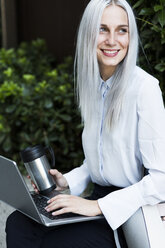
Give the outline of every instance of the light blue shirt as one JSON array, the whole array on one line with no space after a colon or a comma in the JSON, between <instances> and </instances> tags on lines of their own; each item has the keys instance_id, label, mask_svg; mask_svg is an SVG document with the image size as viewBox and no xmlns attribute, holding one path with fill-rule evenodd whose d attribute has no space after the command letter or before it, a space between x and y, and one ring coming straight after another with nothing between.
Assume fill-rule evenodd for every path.
<instances>
[{"instance_id":1,"label":"light blue shirt","mask_svg":"<svg viewBox=\"0 0 165 248\"><path fill-rule=\"evenodd\" d=\"M100 170L100 174L107 185L107 183L108 183L104 176L103 171L103 131L105 115L105 99L107 94L110 89L111 79L110 79L105 82L101 80L101 89L100 87L101 95L101 102L100 106L102 115L101 116L101 124L100 129L99 146L99 156Z\"/></svg>"},{"instance_id":2,"label":"light blue shirt","mask_svg":"<svg viewBox=\"0 0 165 248\"><path fill-rule=\"evenodd\" d=\"M133 78L126 92L118 125L111 133L104 126L104 117L107 110L108 93L110 89L111 79L101 85L102 96L99 100L99 108L95 114L90 128L85 127L83 132L82 139L85 158L83 165L73 170L65 175L69 185L72 194L79 195L86 187L90 180L100 185L105 186L115 185L123 188L104 197L98 200L99 205L105 217L112 229L116 229L127 220L130 216L134 214L139 207L149 204L153 205L165 200L165 144L165 114L162 96L157 79L156 79L138 67L136 67L133 73ZM143 164L148 170L149 174L142 178Z\"/></svg>"}]
</instances>

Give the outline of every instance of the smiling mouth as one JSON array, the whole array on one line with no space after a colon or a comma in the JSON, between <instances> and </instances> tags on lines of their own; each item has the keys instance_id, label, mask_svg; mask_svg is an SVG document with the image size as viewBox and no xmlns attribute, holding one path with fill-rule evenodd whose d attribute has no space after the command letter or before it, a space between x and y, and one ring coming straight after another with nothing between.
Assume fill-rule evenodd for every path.
<instances>
[{"instance_id":1,"label":"smiling mouth","mask_svg":"<svg viewBox=\"0 0 165 248\"><path fill-rule=\"evenodd\" d=\"M101 49L101 50L105 56L112 57L116 56L119 52L120 50L119 49L109 50L105 49Z\"/></svg>"}]
</instances>

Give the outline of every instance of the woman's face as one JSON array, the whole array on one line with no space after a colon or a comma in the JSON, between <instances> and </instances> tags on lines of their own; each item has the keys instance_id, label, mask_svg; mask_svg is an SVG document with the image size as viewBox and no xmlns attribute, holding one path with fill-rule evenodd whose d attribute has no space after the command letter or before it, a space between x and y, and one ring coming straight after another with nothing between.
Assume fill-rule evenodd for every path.
<instances>
[{"instance_id":1,"label":"woman's face","mask_svg":"<svg viewBox=\"0 0 165 248\"><path fill-rule=\"evenodd\" d=\"M100 30L98 38L97 49L97 57L99 65L100 71L101 77L102 75L103 80L107 80L114 72L117 66L125 57L127 53L129 42L129 32L128 19L126 11L122 8L118 6L113 5L109 5L111 6L106 7L103 13L102 20L101 18Z\"/></svg>"}]
</instances>

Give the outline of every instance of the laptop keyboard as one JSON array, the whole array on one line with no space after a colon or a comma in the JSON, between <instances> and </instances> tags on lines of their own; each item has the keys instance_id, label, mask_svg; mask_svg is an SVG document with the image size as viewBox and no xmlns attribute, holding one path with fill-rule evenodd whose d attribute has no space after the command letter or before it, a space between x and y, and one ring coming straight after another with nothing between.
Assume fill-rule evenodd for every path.
<instances>
[{"instance_id":1,"label":"laptop keyboard","mask_svg":"<svg viewBox=\"0 0 165 248\"><path fill-rule=\"evenodd\" d=\"M74 217L76 216L80 216L80 215L72 213L67 213L56 216L53 216L51 212L47 212L45 209L45 208L48 204L47 203L48 199L45 197L39 194L32 194L32 197L40 213L47 217L48 218L52 220L64 218Z\"/></svg>"}]
</instances>

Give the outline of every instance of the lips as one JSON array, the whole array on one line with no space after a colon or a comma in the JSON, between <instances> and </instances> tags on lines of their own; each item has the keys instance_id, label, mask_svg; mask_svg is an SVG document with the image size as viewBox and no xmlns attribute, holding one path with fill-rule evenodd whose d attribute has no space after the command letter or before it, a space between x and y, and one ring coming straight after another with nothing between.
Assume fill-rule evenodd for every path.
<instances>
[{"instance_id":1,"label":"lips","mask_svg":"<svg viewBox=\"0 0 165 248\"><path fill-rule=\"evenodd\" d=\"M120 50L118 49L101 49L101 50L105 56L112 57L118 56L116 55L118 54Z\"/></svg>"}]
</instances>

